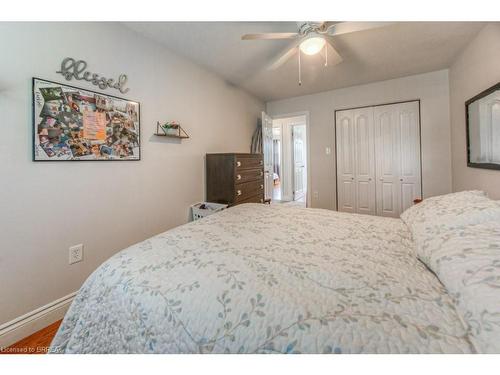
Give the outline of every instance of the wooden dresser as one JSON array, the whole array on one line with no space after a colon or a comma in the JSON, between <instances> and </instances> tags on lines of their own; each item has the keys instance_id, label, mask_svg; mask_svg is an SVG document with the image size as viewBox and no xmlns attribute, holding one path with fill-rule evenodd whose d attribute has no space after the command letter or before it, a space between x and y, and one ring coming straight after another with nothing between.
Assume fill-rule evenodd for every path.
<instances>
[{"instance_id":1,"label":"wooden dresser","mask_svg":"<svg viewBox=\"0 0 500 375\"><path fill-rule=\"evenodd\" d=\"M263 158L262 154L226 153L218 154L206 154L206 185L207 201L210 202L227 204L231 206L244 203L264 203L264 181Z\"/></svg>"}]
</instances>

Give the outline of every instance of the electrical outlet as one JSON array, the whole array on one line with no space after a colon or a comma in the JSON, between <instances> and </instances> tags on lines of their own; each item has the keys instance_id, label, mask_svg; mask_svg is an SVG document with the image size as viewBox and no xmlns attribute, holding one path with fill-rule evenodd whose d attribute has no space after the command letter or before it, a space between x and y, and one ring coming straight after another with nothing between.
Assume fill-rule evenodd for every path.
<instances>
[{"instance_id":1,"label":"electrical outlet","mask_svg":"<svg viewBox=\"0 0 500 375\"><path fill-rule=\"evenodd\" d=\"M319 199L319 193L318 191L314 191L313 194L313 198L315 199Z\"/></svg>"},{"instance_id":2,"label":"electrical outlet","mask_svg":"<svg viewBox=\"0 0 500 375\"><path fill-rule=\"evenodd\" d=\"M83 244L80 244L72 246L69 249L69 265L83 261Z\"/></svg>"}]
</instances>

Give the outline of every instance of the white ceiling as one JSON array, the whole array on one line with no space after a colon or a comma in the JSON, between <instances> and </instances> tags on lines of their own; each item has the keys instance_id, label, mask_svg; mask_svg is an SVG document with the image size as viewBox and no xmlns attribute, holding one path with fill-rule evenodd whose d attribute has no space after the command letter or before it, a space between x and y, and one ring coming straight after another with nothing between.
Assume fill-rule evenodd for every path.
<instances>
[{"instance_id":1,"label":"white ceiling","mask_svg":"<svg viewBox=\"0 0 500 375\"><path fill-rule=\"evenodd\" d=\"M298 62L296 56L276 70L272 71L266 69L270 62L289 45L290 40L276 40L242 41L240 36L247 33L297 31L297 23L293 22L135 22L124 24L139 33L164 45L171 50L214 72L232 84L239 86L265 101L273 100L308 94L447 68L458 54L485 24L476 22L401 22L386 27L338 36L334 38L335 47L342 57L343 62L335 66L325 67L322 56L302 56L302 86L298 86Z\"/></svg>"}]
</instances>

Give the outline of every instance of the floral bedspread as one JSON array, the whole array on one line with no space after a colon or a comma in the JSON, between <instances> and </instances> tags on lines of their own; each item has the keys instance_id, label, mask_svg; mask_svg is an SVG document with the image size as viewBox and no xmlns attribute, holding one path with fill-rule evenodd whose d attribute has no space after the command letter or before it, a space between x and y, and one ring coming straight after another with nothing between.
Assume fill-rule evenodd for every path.
<instances>
[{"instance_id":1,"label":"floral bedspread","mask_svg":"<svg viewBox=\"0 0 500 375\"><path fill-rule=\"evenodd\" d=\"M279 205L246 204L235 207L166 232L123 250L101 265L82 286L52 343L51 352L78 353L424 353L466 353L475 351L450 297L438 280L414 255L408 229L401 220Z\"/></svg>"}]
</instances>

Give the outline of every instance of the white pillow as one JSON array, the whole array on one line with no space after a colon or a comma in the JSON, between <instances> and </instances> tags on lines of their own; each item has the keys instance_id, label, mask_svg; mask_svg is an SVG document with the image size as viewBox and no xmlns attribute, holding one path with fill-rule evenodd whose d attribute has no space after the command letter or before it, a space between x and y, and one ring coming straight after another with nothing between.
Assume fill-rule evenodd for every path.
<instances>
[{"instance_id":1,"label":"white pillow","mask_svg":"<svg viewBox=\"0 0 500 375\"><path fill-rule=\"evenodd\" d=\"M489 199L483 191L463 191L429 198L425 199L421 202L409 208L400 215L401 219L406 223L411 230L416 227L434 225L434 223L441 223L449 221L457 216L469 213L473 208L477 209L490 208L493 201Z\"/></svg>"},{"instance_id":2,"label":"white pillow","mask_svg":"<svg viewBox=\"0 0 500 375\"><path fill-rule=\"evenodd\" d=\"M490 200L482 191L465 191L446 195L429 198L405 211L401 217L411 231L417 256L434 272L454 299L458 311L469 328L469 334L478 350L485 353L500 353L500 201Z\"/></svg>"},{"instance_id":3,"label":"white pillow","mask_svg":"<svg viewBox=\"0 0 500 375\"><path fill-rule=\"evenodd\" d=\"M428 254L427 263L441 281L455 301L457 310L469 328L469 334L478 351L485 353L500 353L500 220L495 220L484 223L452 228L438 226L427 230L427 237L423 240L422 245Z\"/></svg>"},{"instance_id":4,"label":"white pillow","mask_svg":"<svg viewBox=\"0 0 500 375\"><path fill-rule=\"evenodd\" d=\"M479 224L487 221L496 220L500 221L500 201L495 201L488 198L484 192L480 191L463 191L429 198L416 205L411 207L401 214L401 218L407 225L411 232L415 250L417 257L429 266L429 258L432 254L433 249L423 244L428 238L432 239L436 228L443 232L447 229L451 229L469 225Z\"/></svg>"}]
</instances>

